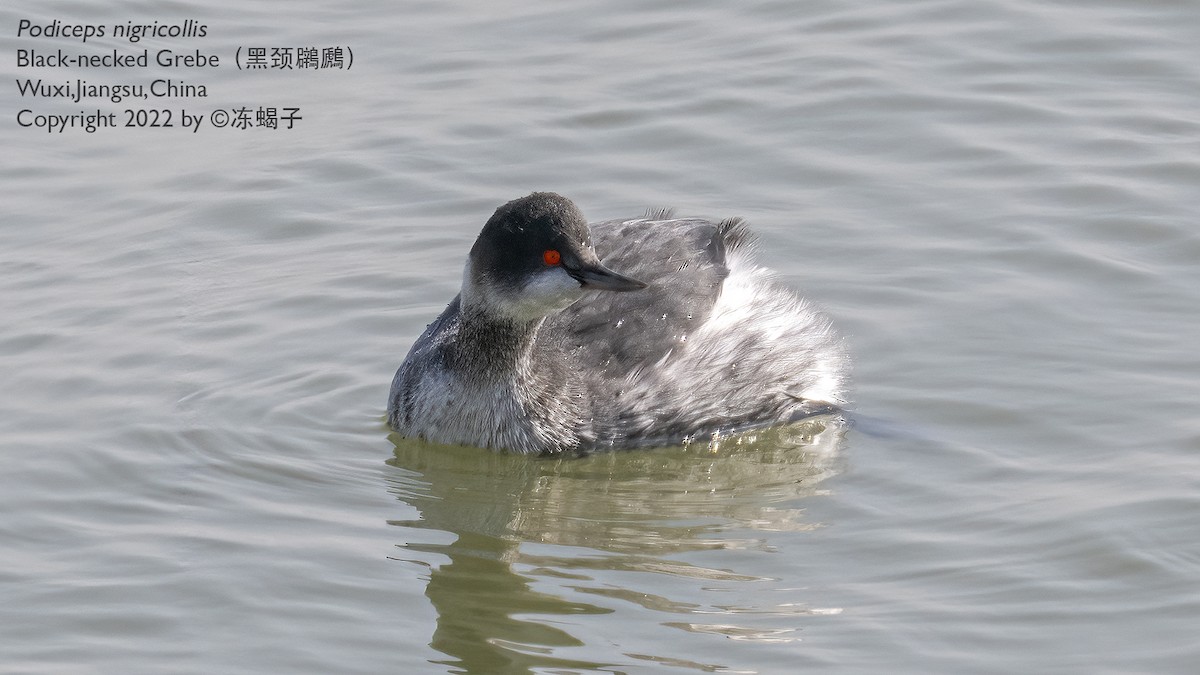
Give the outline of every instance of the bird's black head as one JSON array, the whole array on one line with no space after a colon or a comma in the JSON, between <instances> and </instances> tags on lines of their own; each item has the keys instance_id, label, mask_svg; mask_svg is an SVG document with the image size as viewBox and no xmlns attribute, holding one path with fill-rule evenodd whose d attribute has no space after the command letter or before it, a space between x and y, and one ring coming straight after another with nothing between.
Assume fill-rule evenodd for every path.
<instances>
[{"instance_id":1,"label":"bird's black head","mask_svg":"<svg viewBox=\"0 0 1200 675\"><path fill-rule=\"evenodd\" d=\"M499 207L485 225L470 252L464 283L464 301L479 301L491 312L528 320L542 317L566 307L580 297L585 290L629 291L644 288L645 284L612 271L602 265L593 247L586 219L574 203L556 193L536 192Z\"/></svg>"}]
</instances>

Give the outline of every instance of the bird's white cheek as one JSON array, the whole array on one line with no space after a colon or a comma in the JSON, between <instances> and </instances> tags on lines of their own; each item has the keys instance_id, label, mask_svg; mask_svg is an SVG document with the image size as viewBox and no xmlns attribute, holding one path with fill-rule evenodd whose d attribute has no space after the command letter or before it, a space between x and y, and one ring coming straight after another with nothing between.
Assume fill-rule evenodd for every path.
<instances>
[{"instance_id":1,"label":"bird's white cheek","mask_svg":"<svg viewBox=\"0 0 1200 675\"><path fill-rule=\"evenodd\" d=\"M531 278L522 290L520 300L523 311L542 316L564 309L584 295L580 283L560 267L552 267Z\"/></svg>"}]
</instances>

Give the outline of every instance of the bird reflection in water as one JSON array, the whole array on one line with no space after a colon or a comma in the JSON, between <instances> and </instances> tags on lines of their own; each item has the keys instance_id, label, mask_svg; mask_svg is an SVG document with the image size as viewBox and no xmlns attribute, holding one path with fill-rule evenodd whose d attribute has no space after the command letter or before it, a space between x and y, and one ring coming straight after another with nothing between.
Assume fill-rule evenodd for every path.
<instances>
[{"instance_id":1,"label":"bird reflection in water","mask_svg":"<svg viewBox=\"0 0 1200 675\"><path fill-rule=\"evenodd\" d=\"M420 512L419 517L389 522L405 532L394 558L429 568L426 594L439 615L431 646L450 659L441 662L469 672L528 672L548 668L612 669L631 664L611 660L616 652L633 659L722 671L730 665L691 662L677 632L654 643L657 651L675 648L682 654L637 651L653 632L681 628L696 639L733 630L742 639L777 640L794 629L760 630L737 626L737 614L804 614L795 598L759 609L708 602L715 585L732 591L748 582L772 582L761 575L728 569L733 564L701 565L683 559L690 552L712 552L704 559L721 563L721 550L770 551L769 532L810 530L818 526L805 518L804 501L821 493L821 482L839 470L839 451L848 425L840 416L824 416L798 424L740 436L696 441L679 448L600 454L583 458L537 460L474 448L434 445L394 435L389 489L401 501ZM614 651L614 635L626 635L632 622L646 621L644 609L654 613L653 624L637 630L632 648ZM595 639L590 621L607 622L606 639ZM663 589L679 589L682 582L687 598L667 598Z\"/></svg>"}]
</instances>

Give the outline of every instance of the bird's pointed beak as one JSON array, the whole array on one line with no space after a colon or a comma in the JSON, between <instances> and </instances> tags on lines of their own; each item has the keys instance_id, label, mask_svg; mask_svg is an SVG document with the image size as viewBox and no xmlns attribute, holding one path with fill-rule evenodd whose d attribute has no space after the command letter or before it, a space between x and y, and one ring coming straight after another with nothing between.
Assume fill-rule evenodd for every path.
<instances>
[{"instance_id":1,"label":"bird's pointed beak","mask_svg":"<svg viewBox=\"0 0 1200 675\"><path fill-rule=\"evenodd\" d=\"M639 290L647 287L646 283L624 276L605 267L598 262L593 264L583 263L567 268L568 273L579 282L584 289L615 291L621 292Z\"/></svg>"}]
</instances>

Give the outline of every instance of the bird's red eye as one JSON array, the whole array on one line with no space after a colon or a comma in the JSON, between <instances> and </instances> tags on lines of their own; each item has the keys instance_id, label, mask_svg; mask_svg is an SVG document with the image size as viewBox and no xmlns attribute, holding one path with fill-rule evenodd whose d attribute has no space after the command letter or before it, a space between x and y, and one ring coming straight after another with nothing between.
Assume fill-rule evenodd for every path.
<instances>
[{"instance_id":1,"label":"bird's red eye","mask_svg":"<svg viewBox=\"0 0 1200 675\"><path fill-rule=\"evenodd\" d=\"M561 261L561 254L556 250L552 249L544 250L543 259L546 265L553 266L559 265Z\"/></svg>"}]
</instances>

